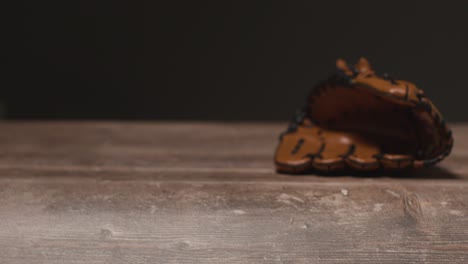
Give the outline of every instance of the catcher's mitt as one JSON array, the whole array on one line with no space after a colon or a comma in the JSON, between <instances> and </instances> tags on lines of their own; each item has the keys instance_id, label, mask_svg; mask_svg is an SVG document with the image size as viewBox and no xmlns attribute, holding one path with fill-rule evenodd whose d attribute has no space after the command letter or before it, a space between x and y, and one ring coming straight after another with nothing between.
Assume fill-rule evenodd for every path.
<instances>
[{"instance_id":1,"label":"catcher's mitt","mask_svg":"<svg viewBox=\"0 0 468 264\"><path fill-rule=\"evenodd\" d=\"M322 171L336 171L347 167L358 170L394 169L417 168L433 165L449 155L453 144L452 134L434 104L425 96L423 91L411 83L403 80L395 80L385 75L381 77L375 74L366 59L362 58L353 68L341 59L337 61L338 72L326 81L317 85L310 95L305 109L297 114L286 132L281 135L280 142L275 155L275 163L278 171L289 173L300 173L313 168Z\"/></svg>"}]
</instances>

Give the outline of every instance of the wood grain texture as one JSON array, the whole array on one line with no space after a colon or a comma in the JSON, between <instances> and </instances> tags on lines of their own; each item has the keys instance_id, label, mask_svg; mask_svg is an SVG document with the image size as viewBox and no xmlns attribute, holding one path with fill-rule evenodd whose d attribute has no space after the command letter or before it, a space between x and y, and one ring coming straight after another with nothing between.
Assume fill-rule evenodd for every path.
<instances>
[{"instance_id":1,"label":"wood grain texture","mask_svg":"<svg viewBox=\"0 0 468 264\"><path fill-rule=\"evenodd\" d=\"M285 128L285 124L185 123L171 123L14 122L0 124L0 263L386 263L468 263L468 126L454 125L455 147L451 156L437 167L399 175L381 174L375 176L343 175L326 176L312 175L295 176L279 175L274 172L272 158L278 135Z\"/></svg>"}]
</instances>

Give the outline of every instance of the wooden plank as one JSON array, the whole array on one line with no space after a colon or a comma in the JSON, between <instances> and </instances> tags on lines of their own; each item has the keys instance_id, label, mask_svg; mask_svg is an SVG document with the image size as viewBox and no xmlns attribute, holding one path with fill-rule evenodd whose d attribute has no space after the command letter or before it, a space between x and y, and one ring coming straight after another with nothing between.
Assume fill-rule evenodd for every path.
<instances>
[{"instance_id":1,"label":"wooden plank","mask_svg":"<svg viewBox=\"0 0 468 264\"><path fill-rule=\"evenodd\" d=\"M285 127L281 124L139 123L0 123L0 263L468 263L468 171L465 164L468 154L467 126L460 125L453 127L456 141L453 155L443 162L441 167L404 175L383 174L376 178L345 175L329 177L313 175L305 176L289 176L273 173L272 156L279 132Z\"/></svg>"},{"instance_id":2,"label":"wooden plank","mask_svg":"<svg viewBox=\"0 0 468 264\"><path fill-rule=\"evenodd\" d=\"M6 123L1 125L0 129L7 132L0 134L0 144L3 150L0 160L0 164L11 166L19 164L21 167L39 165L97 167L129 167L148 168L259 168L271 170L271 163L272 155L281 126L276 125L232 124L218 125L220 124L198 123L179 124L167 123L158 124L152 123L77 123Z\"/></svg>"},{"instance_id":3,"label":"wooden plank","mask_svg":"<svg viewBox=\"0 0 468 264\"><path fill-rule=\"evenodd\" d=\"M134 181L82 178L77 175L60 178L3 179L0 184L0 210L2 217L0 228L0 255L6 263L218 263L250 263L254 262L279 263L413 263L466 263L468 249L467 208L468 194L465 187L451 184L429 185L369 182L353 183L315 183L243 182L235 184L231 182L177 182L153 180Z\"/></svg>"},{"instance_id":4,"label":"wooden plank","mask_svg":"<svg viewBox=\"0 0 468 264\"><path fill-rule=\"evenodd\" d=\"M211 171L220 173L239 172L266 174L271 178L276 179L272 164L273 154L279 133L285 128L285 124L242 124L186 123L114 123L70 122L61 123L47 122L33 123L12 122L0 124L0 145L2 149L0 156L0 168L41 170L46 169L58 170L62 169L77 170L145 171L152 172L190 171L202 173ZM468 126L454 126L455 146L452 155L436 169L426 170L404 175L408 177L439 178L468 177L468 168L464 161L468 158ZM383 173L378 176L389 176Z\"/></svg>"}]
</instances>

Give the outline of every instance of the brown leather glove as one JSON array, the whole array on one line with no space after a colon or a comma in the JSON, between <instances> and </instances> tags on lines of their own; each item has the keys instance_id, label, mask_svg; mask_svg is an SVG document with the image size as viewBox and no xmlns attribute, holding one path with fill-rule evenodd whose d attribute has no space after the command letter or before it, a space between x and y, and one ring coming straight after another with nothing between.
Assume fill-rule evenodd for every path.
<instances>
[{"instance_id":1,"label":"brown leather glove","mask_svg":"<svg viewBox=\"0 0 468 264\"><path fill-rule=\"evenodd\" d=\"M286 132L281 135L275 156L275 164L279 172L294 173L301 173L313 168L322 171L334 171L349 168L365 171L375 170L380 168L393 170L430 166L444 159L451 151L453 144L452 134L434 104L425 96L423 91L411 83L403 80L394 80L386 76L377 76L366 59L362 58L353 68L341 59L337 61L338 72L326 81L317 85L308 98L306 108L297 115Z\"/></svg>"}]
</instances>

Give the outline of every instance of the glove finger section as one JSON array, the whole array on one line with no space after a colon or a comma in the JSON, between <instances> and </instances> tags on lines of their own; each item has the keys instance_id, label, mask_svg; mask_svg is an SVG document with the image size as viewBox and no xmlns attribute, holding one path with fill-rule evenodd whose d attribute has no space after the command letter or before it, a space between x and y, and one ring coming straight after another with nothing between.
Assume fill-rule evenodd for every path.
<instances>
[{"instance_id":1,"label":"glove finger section","mask_svg":"<svg viewBox=\"0 0 468 264\"><path fill-rule=\"evenodd\" d=\"M355 142L355 148L352 154L348 155L345 159L346 164L350 167L355 169L368 171L377 169L381 166L378 158L380 156L381 150L378 145L373 143L369 141L364 140L361 138L354 138L352 142Z\"/></svg>"},{"instance_id":2,"label":"glove finger section","mask_svg":"<svg viewBox=\"0 0 468 264\"><path fill-rule=\"evenodd\" d=\"M388 169L402 169L411 168L413 165L413 156L409 155L386 154L385 154L379 158L381 164L383 168Z\"/></svg>"},{"instance_id":3,"label":"glove finger section","mask_svg":"<svg viewBox=\"0 0 468 264\"><path fill-rule=\"evenodd\" d=\"M320 152L316 154L313 160L313 167L319 170L324 171L336 171L344 169L346 166L345 159L354 152L355 147L352 143L351 139L347 135L343 133L329 132L324 132L323 138L324 142L323 148Z\"/></svg>"},{"instance_id":4,"label":"glove finger section","mask_svg":"<svg viewBox=\"0 0 468 264\"><path fill-rule=\"evenodd\" d=\"M307 128L299 128L296 132L285 134L282 138L280 145L279 145L275 155L275 162L277 170L281 172L298 173L308 170L312 167L312 162L315 153L319 152L322 147L322 143L319 137L315 136L316 132L315 129Z\"/></svg>"},{"instance_id":5,"label":"glove finger section","mask_svg":"<svg viewBox=\"0 0 468 264\"><path fill-rule=\"evenodd\" d=\"M385 97L391 102L400 104L404 105L413 106L419 102L419 98L418 97L421 92L415 85L409 82L402 80L388 80L375 77L365 78L359 77L354 80L354 85L362 87L376 95Z\"/></svg>"}]
</instances>

